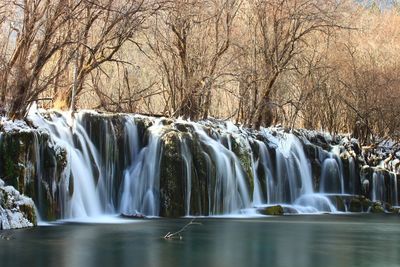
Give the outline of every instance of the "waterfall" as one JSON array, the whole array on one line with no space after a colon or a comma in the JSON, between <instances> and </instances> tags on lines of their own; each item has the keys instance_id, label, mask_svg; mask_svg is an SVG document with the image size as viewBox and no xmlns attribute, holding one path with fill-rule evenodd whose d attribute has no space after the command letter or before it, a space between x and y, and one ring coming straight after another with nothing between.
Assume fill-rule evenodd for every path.
<instances>
[{"instance_id":1,"label":"waterfall","mask_svg":"<svg viewBox=\"0 0 400 267\"><path fill-rule=\"evenodd\" d=\"M188 145L186 139L181 140L181 147L180 147L183 160L184 164L184 173L186 178L185 197L185 215L188 216L190 215L191 198L192 182L192 164L193 166L192 159L193 161L192 156Z\"/></svg>"},{"instance_id":2,"label":"waterfall","mask_svg":"<svg viewBox=\"0 0 400 267\"><path fill-rule=\"evenodd\" d=\"M195 123L191 123L202 144L207 147L210 161L207 163L215 166L215 187L210 189L208 198L214 200L210 208L210 214L213 215L222 213L225 214L236 212L242 209L251 207L249 191L246 185L244 171L240 168L241 164L237 156L232 152L231 147L226 147L222 144L222 140L219 138L216 140L207 135L203 128ZM210 165L207 169L211 169Z\"/></svg>"},{"instance_id":3,"label":"waterfall","mask_svg":"<svg viewBox=\"0 0 400 267\"><path fill-rule=\"evenodd\" d=\"M350 157L349 160L349 193L355 195L357 192L357 180L358 178L356 174L356 168L355 161L353 157Z\"/></svg>"},{"instance_id":4,"label":"waterfall","mask_svg":"<svg viewBox=\"0 0 400 267\"><path fill-rule=\"evenodd\" d=\"M397 176L396 174L391 172L390 175L390 187L391 197L391 201L394 207L395 206L399 206L399 200L398 189L397 180Z\"/></svg>"},{"instance_id":5,"label":"waterfall","mask_svg":"<svg viewBox=\"0 0 400 267\"><path fill-rule=\"evenodd\" d=\"M106 179L99 174L99 177L95 177L95 175L101 167L97 151L88 136L84 128L80 125L78 121L72 125L68 124L71 120L68 114L61 115L56 113L50 113L48 119L46 119L38 113L31 114L30 118L36 125L44 129L48 130L55 144L66 149L67 155L67 165L62 175L62 179L65 184L65 192L64 196L69 194L69 183L73 183L73 191L71 199L63 197L61 205L63 207L62 218L68 218L90 217L102 215L102 212L99 194L94 181Z\"/></svg>"},{"instance_id":6,"label":"waterfall","mask_svg":"<svg viewBox=\"0 0 400 267\"><path fill-rule=\"evenodd\" d=\"M336 206L331 201L333 195L356 194L360 183L353 156L348 158L347 165L343 165L338 145L329 152L316 146L315 159L310 159L305 148L306 141L294 134L274 129L263 129L257 133L228 123L216 121L196 122L122 114L106 115L85 111L76 113L74 117L69 113L47 112L42 114L35 110L28 115L33 124L50 135L51 149L65 151L65 166L60 174L53 172L54 182L48 182L42 162L51 160L56 161L56 157L46 159L38 140L34 141L36 164L31 166L32 179L45 182L56 199L60 218L92 217L107 214L115 214L157 216L188 216L237 214L271 205L280 205L294 209L298 213L323 212L337 212ZM371 200L390 200L394 205L398 205L397 179L395 174L390 176L390 192L380 172L374 172L370 182L372 186ZM320 163L320 174L313 173L312 160ZM38 185L39 200L43 199L42 189ZM37 203L39 210L43 211L44 203Z\"/></svg>"},{"instance_id":7,"label":"waterfall","mask_svg":"<svg viewBox=\"0 0 400 267\"><path fill-rule=\"evenodd\" d=\"M123 181L121 189L121 205L120 212L127 215L144 214L150 216L159 216L159 198L158 194L159 188L159 180L160 158L161 151L160 136L159 136L162 125L158 122L149 128L150 137L149 138L149 144L139 150L139 138L136 126L132 117L125 123L125 138L128 145L129 160L127 167L123 172Z\"/></svg>"},{"instance_id":8,"label":"waterfall","mask_svg":"<svg viewBox=\"0 0 400 267\"><path fill-rule=\"evenodd\" d=\"M336 160L335 159L330 157L324 160L322 168L321 176L320 191L326 193L343 193L343 189L342 191L343 186L342 181L340 178L341 174L340 173L339 166Z\"/></svg>"},{"instance_id":9,"label":"waterfall","mask_svg":"<svg viewBox=\"0 0 400 267\"><path fill-rule=\"evenodd\" d=\"M330 152L328 153L328 157L324 159L321 174L321 179L319 191L323 193L330 193L345 194L346 192L345 188L345 184L343 172L343 164L340 158L340 150L338 146L334 146ZM350 160L349 165L352 164ZM351 165L349 168L351 172ZM350 186L351 181L348 185ZM348 178L352 179L351 177Z\"/></svg>"}]
</instances>

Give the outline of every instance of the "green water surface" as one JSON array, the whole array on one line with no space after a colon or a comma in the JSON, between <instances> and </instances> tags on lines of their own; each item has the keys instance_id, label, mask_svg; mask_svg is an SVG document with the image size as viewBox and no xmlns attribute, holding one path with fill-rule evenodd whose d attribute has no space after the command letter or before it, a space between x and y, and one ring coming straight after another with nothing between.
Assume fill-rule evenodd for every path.
<instances>
[{"instance_id":1,"label":"green water surface","mask_svg":"<svg viewBox=\"0 0 400 267\"><path fill-rule=\"evenodd\" d=\"M348 266L361 267L376 266L383 267L400 266L400 217L384 215L319 215L315 216L292 216L249 219L221 218L209 219L195 219L202 225L191 225L183 235L183 240L166 240L162 238L167 232L176 231L191 219L163 219L141 220L126 224L85 224L71 223L52 226L42 226L37 228L0 232L4 236L10 236L10 240L0 239L0 267L37 266L56 266L60 267L79 266L85 267L120 266L158 266L219 267L252 266L337 267Z\"/></svg>"}]
</instances>

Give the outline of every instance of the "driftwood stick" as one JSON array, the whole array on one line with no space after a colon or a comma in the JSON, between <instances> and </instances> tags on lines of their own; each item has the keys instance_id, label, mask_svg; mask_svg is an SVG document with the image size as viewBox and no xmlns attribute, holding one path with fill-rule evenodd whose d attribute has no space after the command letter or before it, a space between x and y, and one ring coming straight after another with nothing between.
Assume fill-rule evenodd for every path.
<instances>
[{"instance_id":1,"label":"driftwood stick","mask_svg":"<svg viewBox=\"0 0 400 267\"><path fill-rule=\"evenodd\" d=\"M191 225L201 225L201 223L195 222L194 223L195 218L193 218L190 222L185 225L180 229L178 231L174 232L173 233L169 232L162 238L167 239L179 239L181 240L183 238L181 234L183 232Z\"/></svg>"}]
</instances>

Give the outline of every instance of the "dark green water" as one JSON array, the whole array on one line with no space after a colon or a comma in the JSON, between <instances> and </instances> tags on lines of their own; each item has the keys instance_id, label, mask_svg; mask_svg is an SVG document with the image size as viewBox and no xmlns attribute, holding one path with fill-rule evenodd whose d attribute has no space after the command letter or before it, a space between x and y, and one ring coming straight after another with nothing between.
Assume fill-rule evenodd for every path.
<instances>
[{"instance_id":1,"label":"dark green water","mask_svg":"<svg viewBox=\"0 0 400 267\"><path fill-rule=\"evenodd\" d=\"M400 266L400 216L345 215L347 216L330 215L320 216L296 216L255 219L196 219L201 225L192 225L183 235L183 240L163 240L162 236L183 226L189 219L169 220L164 219L139 221L129 224L117 224L109 225L67 224L31 229L1 232L1 234L12 235L13 239L9 240L0 239L0 267L33 266L80 266L84 267L99 266L212 266L224 267L245 266L272 266L277 267L284 266L309 267L376 266L383 267Z\"/></svg>"}]
</instances>

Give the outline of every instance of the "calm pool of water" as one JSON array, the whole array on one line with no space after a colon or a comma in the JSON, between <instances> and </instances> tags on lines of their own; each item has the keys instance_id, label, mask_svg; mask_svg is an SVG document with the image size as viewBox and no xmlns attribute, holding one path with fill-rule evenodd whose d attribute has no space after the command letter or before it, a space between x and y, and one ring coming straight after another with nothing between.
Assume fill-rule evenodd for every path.
<instances>
[{"instance_id":1,"label":"calm pool of water","mask_svg":"<svg viewBox=\"0 0 400 267\"><path fill-rule=\"evenodd\" d=\"M202 225L191 225L183 235L183 240L165 240L161 237L168 232L177 230L187 223L189 219L170 220L166 219L142 220L127 224L62 224L31 229L2 232L0 234L12 236L11 240L0 239L0 267L35 266L57 266L61 267L78 266L86 267L97 266L198 266L206 267L211 266L221 267L250 266L290 266L303 267L380 266L385 267L400 266L400 216L356 215L321 215L319 216L292 216L255 219L195 219Z\"/></svg>"}]
</instances>

